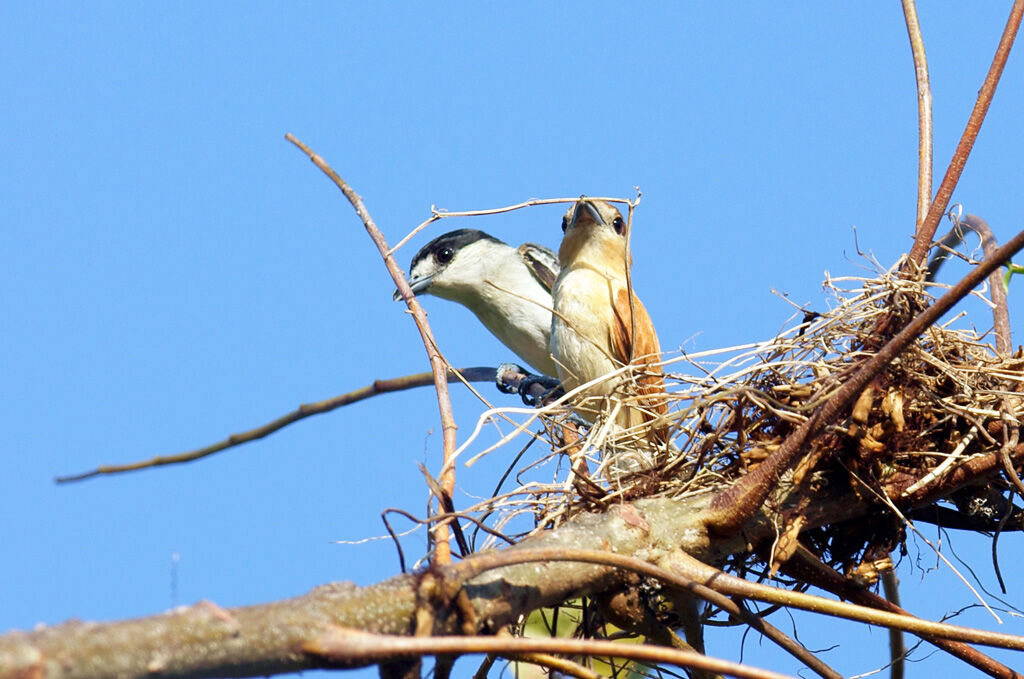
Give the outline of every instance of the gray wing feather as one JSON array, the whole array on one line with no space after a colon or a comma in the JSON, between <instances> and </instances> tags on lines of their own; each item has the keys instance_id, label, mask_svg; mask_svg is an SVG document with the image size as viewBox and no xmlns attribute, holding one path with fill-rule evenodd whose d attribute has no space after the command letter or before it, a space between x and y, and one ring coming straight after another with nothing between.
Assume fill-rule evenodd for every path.
<instances>
[{"instance_id":1,"label":"gray wing feather","mask_svg":"<svg viewBox=\"0 0 1024 679\"><path fill-rule=\"evenodd\" d=\"M560 269L558 258L555 252L545 247L531 243L525 243L518 247L517 251L535 277L548 292L552 290Z\"/></svg>"}]
</instances>

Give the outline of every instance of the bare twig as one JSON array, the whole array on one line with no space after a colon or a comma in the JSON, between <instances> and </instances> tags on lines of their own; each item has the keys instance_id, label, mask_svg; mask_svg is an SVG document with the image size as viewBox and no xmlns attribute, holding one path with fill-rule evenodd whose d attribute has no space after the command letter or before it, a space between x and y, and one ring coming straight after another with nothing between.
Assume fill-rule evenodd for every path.
<instances>
[{"instance_id":1,"label":"bare twig","mask_svg":"<svg viewBox=\"0 0 1024 679\"><path fill-rule=\"evenodd\" d=\"M1007 294L1000 271L996 269L989 277L989 284L993 306L993 322L997 354L1004 359L1009 357L1012 352L1011 329L1008 306ZM1004 397L1002 407L1004 426L1004 434L1003 443L999 449L1000 460L1005 476L1018 495L1024 498L1024 486L1010 458L1012 450L1016 447L1019 436L1019 427L1013 414L1014 410L1013 399L1009 397ZM998 242L985 220L970 213L962 221L962 225L978 234L986 259L993 257L998 249Z\"/></svg>"},{"instance_id":2,"label":"bare twig","mask_svg":"<svg viewBox=\"0 0 1024 679\"><path fill-rule=\"evenodd\" d=\"M932 101L925 47L914 0L901 0L914 62L918 105L919 133L918 196L917 206L916 229L920 229L927 213L931 198L933 150L932 143Z\"/></svg>"},{"instance_id":3,"label":"bare twig","mask_svg":"<svg viewBox=\"0 0 1024 679\"><path fill-rule=\"evenodd\" d=\"M908 263L923 266L938 224L948 205L954 189L959 179L988 110L1024 14L1024 0L1015 0L992 62L964 131L925 218L917 230L915 241L910 252Z\"/></svg>"},{"instance_id":4,"label":"bare twig","mask_svg":"<svg viewBox=\"0 0 1024 679\"><path fill-rule=\"evenodd\" d=\"M852 404L854 400L874 377L920 335L988 276L1024 246L1024 230L983 262L940 298L919 314L863 364L824 405L787 437L781 446L753 471L715 497L708 520L709 528L725 535L737 529L755 513L773 487L773 483L797 458L807 441L824 426L831 423Z\"/></svg>"},{"instance_id":5,"label":"bare twig","mask_svg":"<svg viewBox=\"0 0 1024 679\"><path fill-rule=\"evenodd\" d=\"M314 641L303 646L305 652L339 664L363 663L401 656L418 656L443 653L493 653L513 658L524 653L557 653L569 655L581 655L617 657L656 663L666 663L753 679L782 679L787 676L741 664L709 657L697 653L656 646L623 644L611 641L555 638L469 637L427 637L423 638L377 635L350 629L336 627L327 631Z\"/></svg>"},{"instance_id":6,"label":"bare twig","mask_svg":"<svg viewBox=\"0 0 1024 679\"><path fill-rule=\"evenodd\" d=\"M905 670L907 650L902 630L889 629L890 657L890 679L903 679L905 675ZM901 604L899 589L899 582L894 569L890 567L881 572L880 576L886 600L898 608Z\"/></svg>"},{"instance_id":7,"label":"bare twig","mask_svg":"<svg viewBox=\"0 0 1024 679\"><path fill-rule=\"evenodd\" d=\"M432 223L441 219L456 217L472 217L499 214L534 206L565 203L575 203L578 198L571 198L533 199L505 207L487 209L463 211L450 211L440 210L432 206L431 210L432 216L418 225L386 253L391 255L403 246L423 229ZM631 204L631 200L619 198L602 197L591 199L614 203Z\"/></svg>"},{"instance_id":8,"label":"bare twig","mask_svg":"<svg viewBox=\"0 0 1024 679\"><path fill-rule=\"evenodd\" d=\"M524 663L539 665L556 671L560 674L577 677L579 679L604 679L601 675L571 660L546 653L525 653L514 656L509 656L509 659ZM488 657L495 657L492 652ZM550 676L558 676L552 672Z\"/></svg>"},{"instance_id":9,"label":"bare twig","mask_svg":"<svg viewBox=\"0 0 1024 679\"><path fill-rule=\"evenodd\" d=\"M793 577L858 604L907 616L912 615L897 605L863 588L854 586L845 578L801 545L791 559L783 566L782 570ZM997 679L1021 679L1017 673L974 648L964 643L943 638L924 635L920 636L933 645Z\"/></svg>"},{"instance_id":10,"label":"bare twig","mask_svg":"<svg viewBox=\"0 0 1024 679\"><path fill-rule=\"evenodd\" d=\"M400 391L434 384L433 372L426 372L387 379L375 380L372 384L322 401L300 405L297 409L256 428L229 436L223 440L205 447L173 455L156 456L147 460L117 465L104 465L84 473L55 477L55 483L65 483L79 481L102 475L109 475L161 466L191 462L239 445L261 439L293 423L311 416L325 413L381 394ZM494 380L496 369L489 367L471 367L456 370L468 382L488 382ZM454 372L449 372L447 378L449 383L461 380Z\"/></svg>"},{"instance_id":11,"label":"bare twig","mask_svg":"<svg viewBox=\"0 0 1024 679\"><path fill-rule=\"evenodd\" d=\"M993 306L993 319L997 354L1003 358L1009 357L1012 352L1011 331L1006 290L1003 281L1000 270L996 268L989 277L989 284ZM995 256L998 249L998 242L986 221L976 215L968 214L958 223L961 228L965 228L976 233L979 237L986 259Z\"/></svg>"},{"instance_id":12,"label":"bare twig","mask_svg":"<svg viewBox=\"0 0 1024 679\"><path fill-rule=\"evenodd\" d=\"M444 459L440 481L442 487L449 496L454 495L455 479L454 465L449 463L455 450L456 426L452 412L446 372L447 367L438 350L425 313L408 284L403 272L394 259L383 235L366 209L360 196L319 156L289 132L285 138L302 150L319 169L325 173L342 192L351 204L377 247L396 286L413 317L422 339L430 362L436 391L442 427ZM434 562L441 564L449 563L451 559L448 523L443 521L436 526Z\"/></svg>"}]
</instances>

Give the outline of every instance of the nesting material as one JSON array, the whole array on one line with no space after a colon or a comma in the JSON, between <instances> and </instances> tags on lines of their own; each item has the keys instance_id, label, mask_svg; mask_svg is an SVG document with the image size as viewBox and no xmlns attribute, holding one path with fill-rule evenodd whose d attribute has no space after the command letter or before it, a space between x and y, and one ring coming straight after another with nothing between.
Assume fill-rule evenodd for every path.
<instances>
[{"instance_id":1,"label":"nesting material","mask_svg":"<svg viewBox=\"0 0 1024 679\"><path fill-rule=\"evenodd\" d=\"M886 315L895 314L897 329L934 300L925 284L899 277L898 265L871 278L827 278L823 284L832 307L809 320L798 319L775 338L755 344L679 356L664 362L672 441L669 447L651 448L643 431L623 430L612 425L615 409L635 404L627 385L611 402L600 405L609 415L588 428L573 424L570 410L563 405L546 409L539 414L552 453L542 461L557 461L555 478L548 484L527 484L486 504L490 512L500 508L500 525L525 512L533 515L537 529L553 526L578 512L643 497L682 497L721 488L752 470L777 448L789 433L835 393L846 378L887 340L876 332ZM1007 427L1024 412L1019 394L1024 390L1024 358L999 356L993 350L994 338L971 327L991 328L991 315L984 318L961 318L929 329L889 365L861 395L847 416L816 436L791 474L796 485L819 474L845 475L846 481L885 493L892 502L939 487L951 471L973 457L999 451ZM869 557L867 539L845 547L835 558L842 560Z\"/></svg>"}]
</instances>

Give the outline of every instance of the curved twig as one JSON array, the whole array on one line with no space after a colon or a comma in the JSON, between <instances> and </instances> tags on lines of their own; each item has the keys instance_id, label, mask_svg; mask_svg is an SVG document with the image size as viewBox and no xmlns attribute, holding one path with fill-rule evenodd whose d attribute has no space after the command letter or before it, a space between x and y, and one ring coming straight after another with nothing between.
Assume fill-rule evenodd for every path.
<instances>
[{"instance_id":1,"label":"curved twig","mask_svg":"<svg viewBox=\"0 0 1024 679\"><path fill-rule=\"evenodd\" d=\"M918 105L919 136L918 193L916 227L915 232L920 229L928 210L931 199L933 153L932 114L932 100L925 46L914 0L902 0L903 11L914 62Z\"/></svg>"},{"instance_id":2,"label":"curved twig","mask_svg":"<svg viewBox=\"0 0 1024 679\"><path fill-rule=\"evenodd\" d=\"M65 483L79 481L103 475L109 475L161 466L191 462L228 449L263 438L293 423L311 416L325 413L381 394L395 392L434 384L433 372L425 372L387 379L376 380L369 385L322 401L300 405L298 408L259 427L231 435L216 443L197 449L178 454L154 457L147 460L117 465L103 465L85 473L55 477L55 483ZM489 367L471 367L456 370L468 382L486 382L494 380L496 369ZM448 383L460 381L459 376L450 370L447 376Z\"/></svg>"},{"instance_id":3,"label":"curved twig","mask_svg":"<svg viewBox=\"0 0 1024 679\"><path fill-rule=\"evenodd\" d=\"M858 604L903 615L912 615L893 603L863 588L851 586L851 583L806 548L800 545L791 559L783 565L782 570L791 576ZM921 637L933 645L997 679L1021 679L1013 670L965 643L939 637L921 635Z\"/></svg>"},{"instance_id":4,"label":"curved twig","mask_svg":"<svg viewBox=\"0 0 1024 679\"><path fill-rule=\"evenodd\" d=\"M618 657L657 663L666 663L752 679L785 679L786 675L702 655L696 652L679 650L658 646L623 644L611 641L552 638L521 638L484 636L472 637L411 637L373 634L346 628L336 627L327 631L315 640L304 645L302 650L321 659L346 665L368 663L390 658L440 654L493 653L513 658L524 653L558 653L562 654Z\"/></svg>"},{"instance_id":5,"label":"curved twig","mask_svg":"<svg viewBox=\"0 0 1024 679\"><path fill-rule=\"evenodd\" d=\"M442 427L444 459L440 481L442 487L449 496L453 495L455 484L455 465L449 464L455 449L456 424L453 416L446 373L447 365L438 350L425 313L408 284L404 274L392 255L385 238L366 209L360 196L318 155L289 132L285 138L304 152L315 165L328 176L350 202L382 256L386 267L413 317L424 344L431 366ZM448 522L443 520L436 526L434 560L440 564L450 563L451 557Z\"/></svg>"},{"instance_id":6,"label":"curved twig","mask_svg":"<svg viewBox=\"0 0 1024 679\"><path fill-rule=\"evenodd\" d=\"M948 205L954 189L961 175L985 117L1005 65L1024 14L1024 0L1015 0L989 70L979 92L977 100L955 151L926 216L916 234L915 241L911 249L908 263L923 266L938 224Z\"/></svg>"},{"instance_id":7,"label":"curved twig","mask_svg":"<svg viewBox=\"0 0 1024 679\"><path fill-rule=\"evenodd\" d=\"M395 245L388 250L387 254L392 255L423 229L432 223L441 219L456 217L472 217L499 214L534 206L555 204L574 203L580 198L568 198L532 199L516 204L497 208L462 211L452 211L440 210L432 205L431 210L432 216L417 226L405 236ZM608 197L592 198L592 199L612 203L633 204L629 199Z\"/></svg>"},{"instance_id":8,"label":"curved twig","mask_svg":"<svg viewBox=\"0 0 1024 679\"><path fill-rule=\"evenodd\" d=\"M993 324L997 354L1005 360L1012 354L1011 328L1008 307L1007 292L998 268L989 277L989 284L993 309ZM1013 414L1014 410L1010 397L1005 397L1002 406L1004 423L1003 442L999 449L1000 461L1006 478L1020 497L1024 498L1024 486L1011 460L1011 453L1017 445L1019 437L1019 427ZM969 214L961 221L955 224L951 233L959 233L962 238L964 228L974 232L979 236L986 259L994 258L998 249L998 243L987 222L977 215Z\"/></svg>"}]
</instances>

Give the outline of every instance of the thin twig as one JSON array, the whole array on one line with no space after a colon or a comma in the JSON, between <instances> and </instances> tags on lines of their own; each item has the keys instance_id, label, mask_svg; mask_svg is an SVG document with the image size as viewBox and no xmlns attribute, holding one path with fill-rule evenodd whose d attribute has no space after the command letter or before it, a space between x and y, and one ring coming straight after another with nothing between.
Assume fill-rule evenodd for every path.
<instances>
[{"instance_id":1,"label":"thin twig","mask_svg":"<svg viewBox=\"0 0 1024 679\"><path fill-rule=\"evenodd\" d=\"M65 483L79 481L102 475L109 475L161 466L191 462L236 446L263 438L293 423L311 416L325 413L381 394L395 392L434 384L433 372L426 372L387 379L375 380L372 384L322 401L300 405L297 409L256 428L229 436L223 440L205 447L173 455L156 456L147 460L117 465L104 465L84 473L55 477L55 483ZM494 380L496 369L489 367L470 367L457 370L467 382L488 382ZM449 382L460 381L459 375L449 371L447 378Z\"/></svg>"},{"instance_id":2,"label":"thin twig","mask_svg":"<svg viewBox=\"0 0 1024 679\"><path fill-rule=\"evenodd\" d=\"M1002 358L1008 358L1012 352L1011 332L1006 289L1003 282L1000 270L996 269L989 277L989 284L993 306L993 319L997 354ZM998 242L986 221L977 215L969 214L960 222L979 236L986 259L993 257L998 249Z\"/></svg>"},{"instance_id":3,"label":"thin twig","mask_svg":"<svg viewBox=\"0 0 1024 679\"><path fill-rule=\"evenodd\" d=\"M917 91L919 130L918 192L916 226L915 232L920 229L928 210L931 199L933 153L932 140L932 101L925 47L914 0L901 0L914 62Z\"/></svg>"},{"instance_id":4,"label":"thin twig","mask_svg":"<svg viewBox=\"0 0 1024 679\"><path fill-rule=\"evenodd\" d=\"M386 253L391 256L423 229L432 223L441 219L456 217L472 217L499 214L534 206L565 203L574 203L580 199L576 198L532 199L513 205L489 209L462 211L450 211L440 210L432 206L431 210L432 216L418 225ZM620 198L602 197L591 199L612 203L630 204L631 200Z\"/></svg>"},{"instance_id":5,"label":"thin twig","mask_svg":"<svg viewBox=\"0 0 1024 679\"><path fill-rule=\"evenodd\" d=\"M446 372L447 366L437 349L436 344L425 313L408 284L403 272L391 254L385 238L374 222L364 205L361 197L320 157L290 133L285 138L304 152L316 166L330 178L352 205L378 249L397 288L412 315L420 334L430 362L433 375L442 427L444 459L440 483L449 496L454 495L455 479L454 465L449 464L456 442L456 426L452 411ZM434 561L439 564L449 564L451 559L448 522L442 521L436 526Z\"/></svg>"},{"instance_id":6,"label":"thin twig","mask_svg":"<svg viewBox=\"0 0 1024 679\"><path fill-rule=\"evenodd\" d=\"M579 679L604 679L601 675L571 660L546 653L526 653L516 656L510 656L510 660L542 666L557 671L550 673L550 676L564 675L577 677Z\"/></svg>"},{"instance_id":7,"label":"thin twig","mask_svg":"<svg viewBox=\"0 0 1024 679\"><path fill-rule=\"evenodd\" d=\"M928 251L940 220L946 209L972 149L991 102L1024 14L1024 0L1015 0L992 62L964 131L942 180L929 210L917 233L907 263L921 267L925 264Z\"/></svg>"},{"instance_id":8,"label":"thin twig","mask_svg":"<svg viewBox=\"0 0 1024 679\"><path fill-rule=\"evenodd\" d=\"M850 582L803 546L799 545L793 557L783 565L783 571L803 582L808 583L858 604L907 616L911 614L893 603L863 588L852 586ZM921 635L921 637L933 645L997 679L1021 679L1017 673L967 644L938 637Z\"/></svg>"},{"instance_id":9,"label":"thin twig","mask_svg":"<svg viewBox=\"0 0 1024 679\"><path fill-rule=\"evenodd\" d=\"M993 320L997 355L1004 359L1009 358L1012 352L1011 329L1008 306L1007 292L998 268L989 276L989 284L993 306ZM1001 404L1004 433L1003 442L998 450L1005 477L1020 497L1024 498L1024 486L1012 462L1010 454L1017 444L1019 436L1019 428L1014 415L1014 403L1012 397L1004 397ZM979 235L986 259L993 257L998 249L997 239L984 219L970 213L961 221L965 226Z\"/></svg>"},{"instance_id":10,"label":"thin twig","mask_svg":"<svg viewBox=\"0 0 1024 679\"><path fill-rule=\"evenodd\" d=\"M491 653L512 657L525 653L557 653L561 654L617 657L656 663L666 663L752 679L784 679L785 675L695 653L657 646L624 644L612 641L556 638L513 638L488 636L466 637L436 636L423 638L373 634L346 628L334 627L303 647L303 651L332 662L342 663L378 661L403 656L417 656L438 654Z\"/></svg>"},{"instance_id":11,"label":"thin twig","mask_svg":"<svg viewBox=\"0 0 1024 679\"><path fill-rule=\"evenodd\" d=\"M903 630L889 629L890 660L890 679L904 679L907 651ZM880 576L886 600L898 608L901 604L899 589L899 582L894 568L890 567L881 572Z\"/></svg>"}]
</instances>

